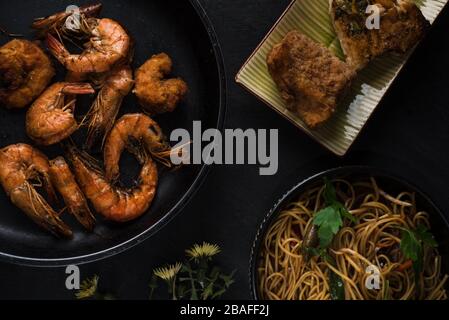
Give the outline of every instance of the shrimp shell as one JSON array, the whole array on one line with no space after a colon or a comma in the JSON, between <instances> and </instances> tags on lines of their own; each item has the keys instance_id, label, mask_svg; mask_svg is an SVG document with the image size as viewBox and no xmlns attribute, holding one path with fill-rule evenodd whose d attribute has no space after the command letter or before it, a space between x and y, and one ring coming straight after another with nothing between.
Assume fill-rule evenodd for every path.
<instances>
[{"instance_id":1,"label":"shrimp shell","mask_svg":"<svg viewBox=\"0 0 449 320\"><path fill-rule=\"evenodd\" d=\"M57 199L49 176L49 163L47 158L41 152L26 144L18 144L12 145L0 150L0 182L14 205L20 209L31 219L38 225L54 234L55 236L72 237L72 231L59 217L58 213L53 210L45 199L35 190L35 184L40 181L48 196L53 199Z\"/></svg>"},{"instance_id":2,"label":"shrimp shell","mask_svg":"<svg viewBox=\"0 0 449 320\"><path fill-rule=\"evenodd\" d=\"M126 190L113 186L110 182L105 179L104 174L92 161L88 155L79 151L73 146L67 146L67 156L70 161L78 182L81 188L94 207L97 212L104 216L108 220L121 223L130 221L136 219L144 214L149 208L155 196L158 183L158 174L156 165L149 157L145 159L139 178L139 182L137 186L131 189Z\"/></svg>"},{"instance_id":3,"label":"shrimp shell","mask_svg":"<svg viewBox=\"0 0 449 320\"><path fill-rule=\"evenodd\" d=\"M130 92L134 84L132 71L130 66L124 65L113 70L106 79L93 104L86 118L86 120L88 127L88 135L86 143L87 150L91 148L99 136L103 134L103 144L107 134L109 133L114 124L121 105L123 100Z\"/></svg>"},{"instance_id":4,"label":"shrimp shell","mask_svg":"<svg viewBox=\"0 0 449 320\"><path fill-rule=\"evenodd\" d=\"M80 95L91 94L95 92L90 84L76 83L69 83L61 82L53 85L49 88L36 100L28 111L26 117L26 130L29 137L38 144L46 146L52 145L62 141L72 135L79 127L73 113L74 109L75 99L66 104L66 95Z\"/></svg>"},{"instance_id":5,"label":"shrimp shell","mask_svg":"<svg viewBox=\"0 0 449 320\"><path fill-rule=\"evenodd\" d=\"M132 47L132 42L130 37L122 26L116 21L106 18L100 19L90 18L85 21L89 27L90 40L85 45L86 49L80 54L71 54L58 39L55 38L51 33L47 34L47 43L50 50L55 57L67 70L77 73L101 73L109 71L117 64L130 59L129 55Z\"/></svg>"},{"instance_id":6,"label":"shrimp shell","mask_svg":"<svg viewBox=\"0 0 449 320\"><path fill-rule=\"evenodd\" d=\"M126 149L135 155L142 164L148 155L162 153L170 150L170 146L166 142L162 131L158 124L151 118L143 114L127 114L118 120L106 139L104 147L104 160L106 179L113 182L117 180L119 176L119 163L122 152Z\"/></svg>"},{"instance_id":7,"label":"shrimp shell","mask_svg":"<svg viewBox=\"0 0 449 320\"><path fill-rule=\"evenodd\" d=\"M68 210L87 230L92 231L95 224L95 219L89 207L86 199L79 187L74 176L63 156L50 161L50 175L51 181L63 198Z\"/></svg>"}]
</instances>

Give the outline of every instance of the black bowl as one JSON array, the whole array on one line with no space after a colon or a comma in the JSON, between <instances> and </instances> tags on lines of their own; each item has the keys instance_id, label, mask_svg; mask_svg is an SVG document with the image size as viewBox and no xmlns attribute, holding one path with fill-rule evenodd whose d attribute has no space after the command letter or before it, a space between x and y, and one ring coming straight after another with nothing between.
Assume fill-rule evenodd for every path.
<instances>
[{"instance_id":1,"label":"black bowl","mask_svg":"<svg viewBox=\"0 0 449 320\"><path fill-rule=\"evenodd\" d=\"M332 169L317 174L299 183L284 195L280 200L276 202L273 208L267 215L263 221L259 229L254 242L250 256L250 268L249 273L250 289L253 299L260 300L258 281L257 267L260 262L260 249L266 233L279 214L286 206L294 201L304 192L323 183L324 178L334 179L337 178L346 178L350 179L374 177L382 188L387 192L393 193L405 190L415 192L417 205L420 209L429 213L432 226L432 231L439 245L439 251L442 257L442 269L449 275L449 223L445 216L424 192L420 191L417 187L402 178L383 170L370 167L360 166L351 166Z\"/></svg>"},{"instance_id":2,"label":"black bowl","mask_svg":"<svg viewBox=\"0 0 449 320\"><path fill-rule=\"evenodd\" d=\"M179 128L187 129L192 135L192 125L194 121L201 121L204 129L222 129L224 124L226 83L222 57L220 47L212 26L198 0L183 1L173 0L127 0L109 0L104 2L101 16L111 18L121 22L135 40L134 70L154 54L165 52L172 57L174 64L173 75L183 77L189 85L189 92L185 102L173 113L154 118L168 136L172 130ZM56 239L43 231L33 223L19 210L15 208L2 190L0 192L0 260L20 264L44 266L76 264L89 262L119 253L141 242L158 231L179 212L198 189L205 178L209 167L204 165L193 165L184 167L174 172L161 170L157 195L148 213L135 221L121 225L99 221L95 234L87 234L67 214L63 217L74 230L74 238L69 241ZM29 27L34 18L64 10L69 5L81 5L95 2L96 0L71 0L39 1L16 0L11 2L0 1L0 16L1 26L10 32L24 34L28 40L34 37ZM25 130L25 110L14 112L0 108L0 148L15 143L32 143L27 136ZM121 165L121 173L125 183L130 182L137 176L140 166L133 158L124 155ZM124 102L120 114L142 112L133 94L129 95ZM60 147L41 149L51 158L63 154ZM81 99L76 113L80 118L91 102ZM65 74L59 64L55 62L58 67L58 75L55 81L61 81ZM0 37L0 46L9 40L5 37ZM95 155L101 159L101 152Z\"/></svg>"}]
</instances>

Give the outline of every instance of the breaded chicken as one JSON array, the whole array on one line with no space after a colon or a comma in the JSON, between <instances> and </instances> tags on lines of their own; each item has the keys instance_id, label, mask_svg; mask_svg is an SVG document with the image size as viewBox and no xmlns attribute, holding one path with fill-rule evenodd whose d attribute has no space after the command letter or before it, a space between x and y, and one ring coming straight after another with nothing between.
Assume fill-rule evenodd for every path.
<instances>
[{"instance_id":1,"label":"breaded chicken","mask_svg":"<svg viewBox=\"0 0 449 320\"><path fill-rule=\"evenodd\" d=\"M335 29L347 58L347 63L359 70L366 66L371 60L387 52L391 52L404 53L417 44L423 36L430 25L416 5L410 0L331 0L331 13ZM369 30L366 26L366 22L369 16L365 11L370 4L375 5L379 8L380 16L380 29L375 29Z\"/></svg>"},{"instance_id":2,"label":"breaded chicken","mask_svg":"<svg viewBox=\"0 0 449 320\"><path fill-rule=\"evenodd\" d=\"M283 99L290 110L297 113L310 128L315 128L330 118L334 112L338 103L344 95L355 75L354 71L345 63L332 54L329 49L314 41L298 31L290 31L282 42L274 47L267 57L268 68L278 88Z\"/></svg>"},{"instance_id":3,"label":"breaded chicken","mask_svg":"<svg viewBox=\"0 0 449 320\"><path fill-rule=\"evenodd\" d=\"M135 77L136 79L134 92L143 108L151 114L160 114L168 112L173 112L176 108L180 101L182 101L188 92L188 87L185 81L179 78L166 79L166 76L171 72L173 63L171 58L165 53L155 55L144 63L141 67L137 69Z\"/></svg>"}]
</instances>

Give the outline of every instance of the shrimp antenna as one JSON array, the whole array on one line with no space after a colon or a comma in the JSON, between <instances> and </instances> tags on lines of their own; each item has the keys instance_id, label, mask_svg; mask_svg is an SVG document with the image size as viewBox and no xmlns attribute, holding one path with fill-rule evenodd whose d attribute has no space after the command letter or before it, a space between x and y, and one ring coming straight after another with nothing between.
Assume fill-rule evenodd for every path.
<instances>
[{"instance_id":1,"label":"shrimp antenna","mask_svg":"<svg viewBox=\"0 0 449 320\"><path fill-rule=\"evenodd\" d=\"M171 163L170 158L173 154L177 154L182 157L186 157L187 161L189 156L188 153L184 155L184 148L192 144L192 140L188 142L175 148L160 152L152 152L151 154L155 159L155 160L163 165L168 168L174 168L175 170L182 166L181 165L177 166L175 166Z\"/></svg>"},{"instance_id":2,"label":"shrimp antenna","mask_svg":"<svg viewBox=\"0 0 449 320\"><path fill-rule=\"evenodd\" d=\"M21 38L25 36L21 34L16 34L8 32L8 31L0 26L0 33L8 37L13 38Z\"/></svg>"}]
</instances>

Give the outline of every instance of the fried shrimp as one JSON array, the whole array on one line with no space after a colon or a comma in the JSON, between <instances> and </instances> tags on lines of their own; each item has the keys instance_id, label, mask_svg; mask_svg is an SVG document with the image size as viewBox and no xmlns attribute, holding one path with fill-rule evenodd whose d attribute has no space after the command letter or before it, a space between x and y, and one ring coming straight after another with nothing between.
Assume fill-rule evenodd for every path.
<instances>
[{"instance_id":1,"label":"fried shrimp","mask_svg":"<svg viewBox=\"0 0 449 320\"><path fill-rule=\"evenodd\" d=\"M99 19L95 18L91 18L85 19L81 17L83 29L82 32L89 36L89 40L85 45L85 50L80 54L71 54L64 46L61 42L50 33L47 34L47 41L49 48L52 53L65 68L72 72L79 73L101 73L109 71L118 63L129 60L132 42L130 37L122 26L116 21L106 18Z\"/></svg>"},{"instance_id":2,"label":"fried shrimp","mask_svg":"<svg viewBox=\"0 0 449 320\"><path fill-rule=\"evenodd\" d=\"M45 89L55 74L55 71L49 58L39 46L27 40L12 40L0 48L0 104L7 108L14 109L24 108L35 100Z\"/></svg>"},{"instance_id":3,"label":"fried shrimp","mask_svg":"<svg viewBox=\"0 0 449 320\"><path fill-rule=\"evenodd\" d=\"M58 213L54 211L43 197L34 187L42 186L49 197L55 199L55 193L50 180L48 159L42 153L30 146L25 144L16 144L0 150L0 182L13 204L20 209L37 224L57 236L71 237L72 233L70 229L59 217Z\"/></svg>"},{"instance_id":4,"label":"fried shrimp","mask_svg":"<svg viewBox=\"0 0 449 320\"><path fill-rule=\"evenodd\" d=\"M63 156L50 161L50 171L49 171L52 184L58 191L61 195L68 210L88 231L92 231L95 224L95 219L88 205L87 200L78 185L74 176Z\"/></svg>"},{"instance_id":5,"label":"fried shrimp","mask_svg":"<svg viewBox=\"0 0 449 320\"><path fill-rule=\"evenodd\" d=\"M64 34L76 32L79 27L74 23L70 23L69 19L75 15L79 15L79 19L84 18L84 19L98 16L102 8L102 4L98 3L79 7L79 12L66 11L57 13L43 18L36 18L31 27L37 31L39 37L46 37L47 33Z\"/></svg>"},{"instance_id":6,"label":"fried shrimp","mask_svg":"<svg viewBox=\"0 0 449 320\"><path fill-rule=\"evenodd\" d=\"M86 143L86 147L90 149L100 135L103 135L103 141L115 122L118 113L123 100L130 92L134 84L132 71L129 66L121 66L114 69L106 79L103 84L101 89L86 118L86 120L88 127L88 135Z\"/></svg>"},{"instance_id":7,"label":"fried shrimp","mask_svg":"<svg viewBox=\"0 0 449 320\"><path fill-rule=\"evenodd\" d=\"M76 100L66 101L66 95L80 95L91 94L95 92L90 84L74 83L67 83L63 82L54 84L49 88L36 100L28 111L26 117L26 129L28 136L38 144L48 146L58 143L72 135L79 127L74 115L75 104Z\"/></svg>"},{"instance_id":8,"label":"fried shrimp","mask_svg":"<svg viewBox=\"0 0 449 320\"><path fill-rule=\"evenodd\" d=\"M160 53L162 54L155 55L150 59L136 71L136 84L134 92L143 108L151 114L159 114L174 111L178 104L185 96L187 94L188 88L187 84L180 78L172 79L163 79L172 71L172 60L166 53Z\"/></svg>"},{"instance_id":9,"label":"fried shrimp","mask_svg":"<svg viewBox=\"0 0 449 320\"><path fill-rule=\"evenodd\" d=\"M166 143L165 138L159 125L148 116L141 114L128 114L119 119L107 137L104 148L104 160L106 179L115 183L119 176L119 163L121 155L125 149L135 155L142 163L150 155L157 157L161 154L170 152L170 146Z\"/></svg>"},{"instance_id":10,"label":"fried shrimp","mask_svg":"<svg viewBox=\"0 0 449 320\"><path fill-rule=\"evenodd\" d=\"M131 221L143 215L149 208L155 196L158 183L158 175L157 168L153 160L149 157L143 158L142 168L137 186L128 190L119 188L112 185L104 176L102 171L88 155L79 151L74 146L67 146L67 156L70 161L78 182L81 188L94 207L97 212L101 214L107 219L119 223Z\"/></svg>"}]
</instances>

